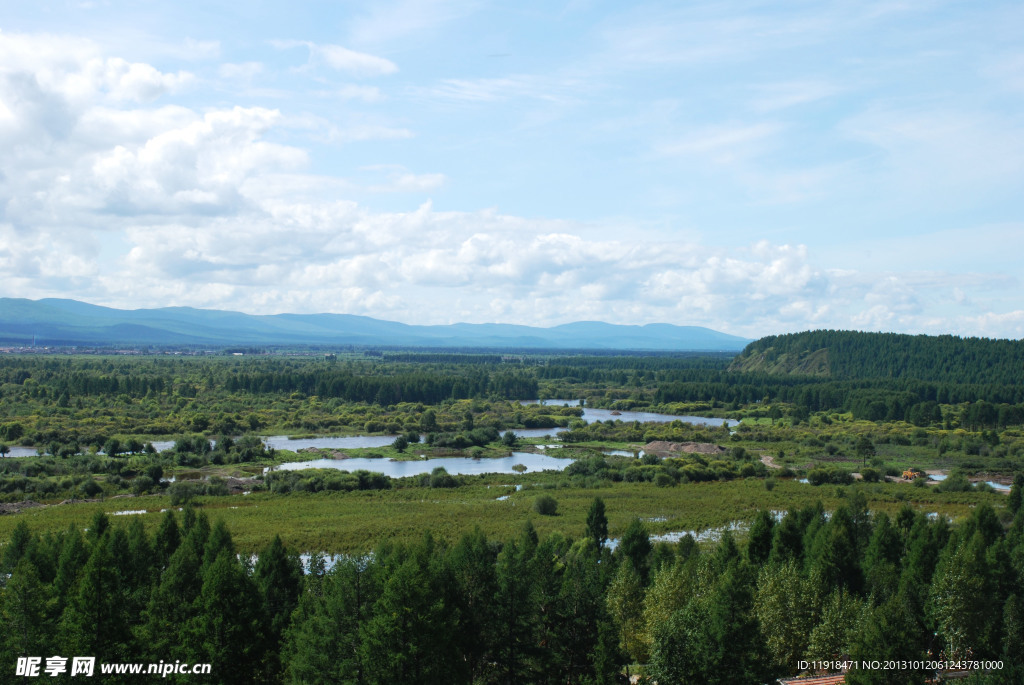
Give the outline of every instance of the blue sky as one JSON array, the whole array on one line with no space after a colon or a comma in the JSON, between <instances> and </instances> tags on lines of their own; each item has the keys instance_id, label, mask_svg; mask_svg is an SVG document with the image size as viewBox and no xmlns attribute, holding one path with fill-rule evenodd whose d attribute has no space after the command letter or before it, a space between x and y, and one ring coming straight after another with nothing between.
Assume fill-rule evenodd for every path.
<instances>
[{"instance_id":1,"label":"blue sky","mask_svg":"<svg viewBox=\"0 0 1024 685\"><path fill-rule=\"evenodd\" d=\"M1024 6L1017 2L684 2L669 3L305 2L145 2L45 0L4 8L0 31L0 296L69 297L124 308L183 305L260 313L333 311L415 323L500 322L551 325L577 320L702 325L748 337L820 327L1024 338Z\"/></svg>"}]
</instances>

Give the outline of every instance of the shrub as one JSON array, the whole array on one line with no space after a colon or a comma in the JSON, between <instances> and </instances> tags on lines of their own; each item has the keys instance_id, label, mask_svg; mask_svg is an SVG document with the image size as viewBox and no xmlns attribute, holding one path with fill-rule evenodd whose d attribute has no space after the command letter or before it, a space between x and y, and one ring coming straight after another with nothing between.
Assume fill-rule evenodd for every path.
<instances>
[{"instance_id":1,"label":"shrub","mask_svg":"<svg viewBox=\"0 0 1024 685\"><path fill-rule=\"evenodd\" d=\"M94 480L90 478L82 483L79 487L80 491L87 497L93 497L101 492L102 492L102 487Z\"/></svg>"},{"instance_id":2,"label":"shrub","mask_svg":"<svg viewBox=\"0 0 1024 685\"><path fill-rule=\"evenodd\" d=\"M656 486L661 487L667 487L671 486L675 484L675 480L668 474L663 472L659 472L655 477L654 482Z\"/></svg>"},{"instance_id":3,"label":"shrub","mask_svg":"<svg viewBox=\"0 0 1024 685\"><path fill-rule=\"evenodd\" d=\"M861 469L861 475L864 481L870 483L879 482L881 479L881 473L877 469L869 467Z\"/></svg>"},{"instance_id":4,"label":"shrub","mask_svg":"<svg viewBox=\"0 0 1024 685\"><path fill-rule=\"evenodd\" d=\"M939 482L934 488L940 492L966 492L971 490L971 484L967 478L961 474L951 474L944 480Z\"/></svg>"},{"instance_id":5,"label":"shrub","mask_svg":"<svg viewBox=\"0 0 1024 685\"><path fill-rule=\"evenodd\" d=\"M459 486L458 480L447 472L443 467L436 467L431 473L429 480L429 486L432 488L451 488Z\"/></svg>"},{"instance_id":6,"label":"shrub","mask_svg":"<svg viewBox=\"0 0 1024 685\"><path fill-rule=\"evenodd\" d=\"M186 481L178 481L170 485L168 491L171 506L177 506L184 505L191 501L194 497L201 494L204 489L204 484L200 482Z\"/></svg>"},{"instance_id":7,"label":"shrub","mask_svg":"<svg viewBox=\"0 0 1024 685\"><path fill-rule=\"evenodd\" d=\"M557 514L558 503L554 498L549 495L541 495L534 500L533 508L536 513L545 516L556 516Z\"/></svg>"},{"instance_id":8,"label":"shrub","mask_svg":"<svg viewBox=\"0 0 1024 685\"><path fill-rule=\"evenodd\" d=\"M811 469L807 474L808 482L813 485L833 484L842 485L851 483L853 479L850 473L841 469L832 469L819 468Z\"/></svg>"},{"instance_id":9,"label":"shrub","mask_svg":"<svg viewBox=\"0 0 1024 685\"><path fill-rule=\"evenodd\" d=\"M140 495L148 492L154 485L153 479L148 476L143 475L135 478L132 482L132 490L135 494Z\"/></svg>"},{"instance_id":10,"label":"shrub","mask_svg":"<svg viewBox=\"0 0 1024 685\"><path fill-rule=\"evenodd\" d=\"M225 496L230 494L226 482L221 478L213 475L206 484L205 490L205 494L211 496Z\"/></svg>"}]
</instances>

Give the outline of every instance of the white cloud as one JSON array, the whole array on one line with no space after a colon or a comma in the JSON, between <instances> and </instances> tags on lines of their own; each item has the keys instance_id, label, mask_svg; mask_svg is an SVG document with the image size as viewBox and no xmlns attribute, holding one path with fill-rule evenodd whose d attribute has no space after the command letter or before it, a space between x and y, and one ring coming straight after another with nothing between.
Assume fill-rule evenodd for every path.
<instances>
[{"instance_id":1,"label":"white cloud","mask_svg":"<svg viewBox=\"0 0 1024 685\"><path fill-rule=\"evenodd\" d=\"M755 110L767 112L779 110L820 101L842 92L843 88L826 81L792 81L785 82L761 84L753 88L754 95L752 104Z\"/></svg>"},{"instance_id":2,"label":"white cloud","mask_svg":"<svg viewBox=\"0 0 1024 685\"><path fill-rule=\"evenodd\" d=\"M372 140L397 140L410 138L414 136L413 132L404 128L397 128L380 125L366 124L350 126L344 128L332 127L329 136L330 140L343 143Z\"/></svg>"},{"instance_id":3,"label":"white cloud","mask_svg":"<svg viewBox=\"0 0 1024 685\"><path fill-rule=\"evenodd\" d=\"M395 2L375 2L371 4L372 9L367 13L357 17L351 23L351 35L356 44L376 44L398 41L407 43L409 39L435 30L444 24L460 17L473 10L476 3L454 2L450 0L399 0Z\"/></svg>"},{"instance_id":4,"label":"white cloud","mask_svg":"<svg viewBox=\"0 0 1024 685\"><path fill-rule=\"evenodd\" d=\"M311 46L311 50L331 68L352 73L356 75L371 76L392 74L398 71L398 67L388 59L354 51L337 45L321 45L319 46Z\"/></svg>"},{"instance_id":5,"label":"white cloud","mask_svg":"<svg viewBox=\"0 0 1024 685\"><path fill-rule=\"evenodd\" d=\"M447 182L444 174L437 173L427 174L416 174L405 172L391 175L387 183L369 186L372 192L412 192L419 193L432 191L440 188Z\"/></svg>"},{"instance_id":6,"label":"white cloud","mask_svg":"<svg viewBox=\"0 0 1024 685\"><path fill-rule=\"evenodd\" d=\"M224 63L218 69L218 74L222 79L249 81L264 72L264 65L260 62L251 61L240 63Z\"/></svg>"},{"instance_id":7,"label":"white cloud","mask_svg":"<svg viewBox=\"0 0 1024 685\"><path fill-rule=\"evenodd\" d=\"M219 57L221 53L221 45L219 41L213 40L199 40L191 38L186 38L184 42L184 49L181 57L187 59L214 59Z\"/></svg>"},{"instance_id":8,"label":"white cloud","mask_svg":"<svg viewBox=\"0 0 1024 685\"><path fill-rule=\"evenodd\" d=\"M388 75L398 72L398 66L388 59L366 53L358 52L339 45L331 44L317 44L310 41L276 40L270 44L279 49L287 49L304 46L309 49L309 64L322 64L336 70L363 77Z\"/></svg>"},{"instance_id":9,"label":"white cloud","mask_svg":"<svg viewBox=\"0 0 1024 685\"><path fill-rule=\"evenodd\" d=\"M351 84L346 84L333 91L337 96L347 100L361 100L365 102L379 102L383 97L378 87L362 86Z\"/></svg>"},{"instance_id":10,"label":"white cloud","mask_svg":"<svg viewBox=\"0 0 1024 685\"><path fill-rule=\"evenodd\" d=\"M1017 180L1024 171L1024 126L1018 119L985 112L942 108L927 109L923 107L911 108L876 105L842 122L841 130L852 139L863 142L881 153L880 170L876 177L881 185L899 188L905 193L927 196L940 203L953 202L966 196L977 197L978 193L996 192L1020 185Z\"/></svg>"},{"instance_id":11,"label":"white cloud","mask_svg":"<svg viewBox=\"0 0 1024 685\"><path fill-rule=\"evenodd\" d=\"M728 165L758 154L772 144L772 140L781 132L782 128L779 124L764 122L759 123L713 126L692 133L680 139L663 143L657 147L656 151L663 156L699 156L721 165Z\"/></svg>"},{"instance_id":12,"label":"white cloud","mask_svg":"<svg viewBox=\"0 0 1024 685\"><path fill-rule=\"evenodd\" d=\"M566 103L572 101L579 92L588 88L587 84L578 78L521 74L497 78L463 79L443 79L436 85L429 88L414 88L412 94L433 99L451 100L472 103L490 103L522 99L533 99L557 103Z\"/></svg>"}]
</instances>

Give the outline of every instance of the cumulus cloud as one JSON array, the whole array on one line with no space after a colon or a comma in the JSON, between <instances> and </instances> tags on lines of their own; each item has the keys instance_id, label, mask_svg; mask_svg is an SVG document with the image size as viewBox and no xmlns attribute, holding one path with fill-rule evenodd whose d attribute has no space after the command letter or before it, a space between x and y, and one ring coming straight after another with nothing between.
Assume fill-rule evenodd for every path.
<instances>
[{"instance_id":1,"label":"cumulus cloud","mask_svg":"<svg viewBox=\"0 0 1024 685\"><path fill-rule=\"evenodd\" d=\"M273 171L301 166L306 160L305 151L264 141L259 137L282 117L277 110L237 107L231 110L211 112L183 127L163 132L134 147L119 145L109 152L97 156L92 167L94 188L102 194L104 209L114 212L151 213L221 211L235 206L241 199L239 188L248 176L256 171Z\"/></svg>"}]
</instances>

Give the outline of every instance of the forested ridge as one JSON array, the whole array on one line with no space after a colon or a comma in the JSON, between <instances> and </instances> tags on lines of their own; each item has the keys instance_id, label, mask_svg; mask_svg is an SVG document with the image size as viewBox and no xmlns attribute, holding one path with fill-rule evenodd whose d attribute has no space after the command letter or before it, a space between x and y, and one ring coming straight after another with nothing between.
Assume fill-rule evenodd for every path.
<instances>
[{"instance_id":1,"label":"forested ridge","mask_svg":"<svg viewBox=\"0 0 1024 685\"><path fill-rule=\"evenodd\" d=\"M943 335L937 336L828 330L813 331L764 337L749 344L729 367L733 370L820 374L839 380L876 379L911 379L953 384L981 384L1024 385L1024 341Z\"/></svg>"},{"instance_id":2,"label":"forested ridge","mask_svg":"<svg viewBox=\"0 0 1024 685\"><path fill-rule=\"evenodd\" d=\"M778 516L762 510L743 544L726 532L715 545L702 548L689 536L677 544L652 544L640 519L634 519L611 552L604 501L594 499L584 528L574 539L557 532L541 539L530 524L512 540L489 539L477 529L450 543L425 533L420 544L380 544L372 555L338 557L330 570L323 556L313 554L307 573L276 536L253 560L237 553L227 526L191 509L165 513L155 534L147 536L139 519L120 526L98 512L86 527L38 535L22 522L0 549L0 666L7 674L18 656L93 655L99 663L157 661L213 664L211 676L171 676L170 682L255 683L618 683L624 668L641 664L657 683L756 684L799 671L799 660L971 660L977 683L1019 683L1024 675L1024 601L1024 524L1018 487L1010 508L1018 512L1008 530L988 504L956 527L905 507L894 517L869 512L860 493L829 514L819 504ZM906 665L884 670L856 668L846 678L851 685L880 683L923 684L934 670Z\"/></svg>"}]
</instances>

